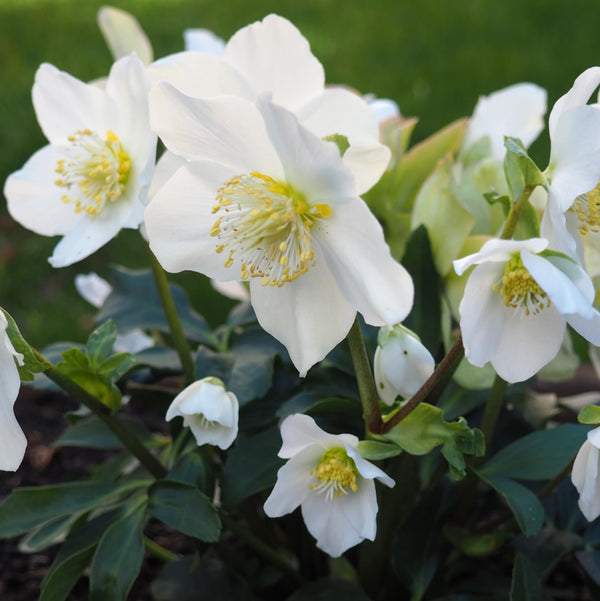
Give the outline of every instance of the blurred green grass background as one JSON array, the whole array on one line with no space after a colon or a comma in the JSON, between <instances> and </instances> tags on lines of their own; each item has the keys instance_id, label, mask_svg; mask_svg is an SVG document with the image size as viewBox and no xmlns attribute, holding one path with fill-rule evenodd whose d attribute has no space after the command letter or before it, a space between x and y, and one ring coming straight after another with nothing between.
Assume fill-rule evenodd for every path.
<instances>
[{"instance_id":1,"label":"blurred green grass background","mask_svg":"<svg viewBox=\"0 0 600 601\"><path fill-rule=\"evenodd\" d=\"M520 81L532 81L548 89L549 106L570 87L575 77L584 69L600 62L600 4L594 0L452 0L370 0L313 0L116 0L113 5L135 14L153 44L155 58L183 49L182 31L188 27L205 27L227 40L236 30L274 11L292 20L309 40L314 53L324 65L328 83L345 83L361 91L395 99L405 116L417 116L420 120L413 139L421 139L453 120L470 114L479 96ZM0 180L19 168L35 150L45 144L31 105L30 93L35 71L41 62L49 62L85 81L106 75L112 62L96 23L96 12L105 3L95 0L0 0ZM145 252L136 232L127 231L89 259L69 268L52 269L46 261L58 239L40 237L15 224L7 214L4 197L0 209L0 304L13 314L30 343L41 346L56 340L82 340L91 325L91 308L77 296L73 283L74 275L94 270L105 276L112 261L129 267L144 267ZM194 303L203 312L214 299L204 279L188 274L175 278L189 287ZM533 148L534 157L545 167L548 145L545 132ZM218 320L230 305L222 303L209 309L209 319Z\"/></svg>"}]
</instances>

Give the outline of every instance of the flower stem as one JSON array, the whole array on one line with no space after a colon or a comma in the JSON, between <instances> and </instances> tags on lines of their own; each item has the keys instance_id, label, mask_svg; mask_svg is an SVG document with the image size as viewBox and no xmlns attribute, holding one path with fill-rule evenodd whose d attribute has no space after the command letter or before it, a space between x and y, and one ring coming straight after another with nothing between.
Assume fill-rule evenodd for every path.
<instances>
[{"instance_id":1,"label":"flower stem","mask_svg":"<svg viewBox=\"0 0 600 601\"><path fill-rule=\"evenodd\" d=\"M383 426L383 422L379 404L379 399L366 350L359 321L357 316L348 334L347 339L350 350L353 365L356 376L361 401L363 408L363 415L367 428L368 432L379 434Z\"/></svg>"},{"instance_id":2,"label":"flower stem","mask_svg":"<svg viewBox=\"0 0 600 601\"><path fill-rule=\"evenodd\" d=\"M459 334L459 337L443 359L433 373L407 403L400 408L391 418L384 423L380 433L384 434L388 432L411 412L422 402L437 388L441 386L445 386L457 367L464 354L464 348L462 342L462 338Z\"/></svg>"},{"instance_id":3,"label":"flower stem","mask_svg":"<svg viewBox=\"0 0 600 601\"><path fill-rule=\"evenodd\" d=\"M179 556L166 549L157 543L153 541L149 538L145 536L144 539L144 545L147 550L155 556L161 559L166 562L170 562L178 560Z\"/></svg>"},{"instance_id":4,"label":"flower stem","mask_svg":"<svg viewBox=\"0 0 600 601\"><path fill-rule=\"evenodd\" d=\"M87 407L98 416L111 431L154 477L158 479L163 478L167 472L165 468L137 437L119 418L112 414L109 408L55 367L51 366L44 371L45 375L72 397ZM39 352L32 348L34 353L40 361L48 362Z\"/></svg>"},{"instance_id":5,"label":"flower stem","mask_svg":"<svg viewBox=\"0 0 600 601\"><path fill-rule=\"evenodd\" d=\"M300 575L293 565L288 562L285 557L278 551L264 542L225 513L220 513L221 520L225 526L238 536L255 551L261 555L273 565L277 567L297 584L302 584L302 579Z\"/></svg>"},{"instance_id":6,"label":"flower stem","mask_svg":"<svg viewBox=\"0 0 600 601\"><path fill-rule=\"evenodd\" d=\"M486 404L481 424L481 429L483 433L486 446L486 456L489 450L497 421L502 405L507 384L505 380L496 375L496 377L490 393L490 398ZM481 457L480 462L485 458Z\"/></svg>"},{"instance_id":7,"label":"flower stem","mask_svg":"<svg viewBox=\"0 0 600 601\"><path fill-rule=\"evenodd\" d=\"M511 239L514 233L522 212L530 197L535 187L530 185L525 185L518 198L514 204L512 205L503 228L500 238L506 240Z\"/></svg>"},{"instance_id":8,"label":"flower stem","mask_svg":"<svg viewBox=\"0 0 600 601\"><path fill-rule=\"evenodd\" d=\"M171 332L173 343L180 359L186 382L188 384L192 383L195 379L195 372L193 359L186 339L183 330L168 283L166 275L162 267L148 245L147 248L152 271L163 309Z\"/></svg>"}]
</instances>

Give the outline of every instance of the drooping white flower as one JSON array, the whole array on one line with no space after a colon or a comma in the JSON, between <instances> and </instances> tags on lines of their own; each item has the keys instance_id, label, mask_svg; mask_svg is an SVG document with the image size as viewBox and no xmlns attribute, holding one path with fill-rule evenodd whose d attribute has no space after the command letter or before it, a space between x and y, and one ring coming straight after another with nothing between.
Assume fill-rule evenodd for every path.
<instances>
[{"instance_id":1,"label":"drooping white flower","mask_svg":"<svg viewBox=\"0 0 600 601\"><path fill-rule=\"evenodd\" d=\"M374 373L377 390L382 401L390 406L397 397L410 398L416 393L433 372L435 365L435 361L430 353L415 334L399 323L392 328L385 327L380 330L378 337L378 344L374 358Z\"/></svg>"},{"instance_id":2,"label":"drooping white flower","mask_svg":"<svg viewBox=\"0 0 600 601\"><path fill-rule=\"evenodd\" d=\"M352 176L335 144L323 141L301 126L293 114L261 97L256 104L230 95L204 100L187 97L165 82L151 90L151 122L169 150L188 160L158 191L146 210L146 230L152 250L167 271L196 270L222 282L234 279L249 280L253 308L262 327L285 345L302 376L346 336L358 310L368 323L380 326L401 322L412 306L413 284L406 270L391 257L381 227L357 193Z\"/></svg>"},{"instance_id":3,"label":"drooping white flower","mask_svg":"<svg viewBox=\"0 0 600 601\"><path fill-rule=\"evenodd\" d=\"M187 95L197 98L204 98L225 94L231 94L253 101L265 93L271 94L273 102L293 112L305 127L321 138L336 134L347 136L350 146L342 158L354 173L358 195L364 193L377 182L387 167L390 159L390 150L379 141L379 124L376 114L361 96L344 87L325 87L325 76L323 66L312 53L308 42L294 25L286 19L274 14L239 30L227 43L220 57L204 52L184 52L168 56L155 62L149 70L154 81L167 80Z\"/></svg>"},{"instance_id":4,"label":"drooping white flower","mask_svg":"<svg viewBox=\"0 0 600 601\"><path fill-rule=\"evenodd\" d=\"M597 518L600 514L600 479L599 475L600 461L600 428L597 427L588 432L586 440L578 452L573 465L571 479L579 494L578 506L587 520L591 521Z\"/></svg>"},{"instance_id":5,"label":"drooping white flower","mask_svg":"<svg viewBox=\"0 0 600 601\"><path fill-rule=\"evenodd\" d=\"M377 479L388 487L394 487L394 481L381 470L363 458L357 450L358 438L349 434L331 435L319 428L310 416L295 414L286 418L281 425L282 446L278 456L289 460L278 472L276 485L264 505L265 513L270 517L280 517L295 510L299 505L308 531L317 541L317 547L333 557L338 557L345 551L366 539L374 540L376 533L376 516L378 508L374 480Z\"/></svg>"},{"instance_id":6,"label":"drooping white flower","mask_svg":"<svg viewBox=\"0 0 600 601\"><path fill-rule=\"evenodd\" d=\"M149 83L144 66L136 56L132 55L121 59L113 65L105 89L82 82L48 64L43 64L37 71L33 91L33 102L38 120L49 144L34 154L22 169L8 177L4 190L10 214L25 227L45 236L64 235L49 260L54 267L66 266L87 257L109 241L123 228L138 228L143 219L143 213L155 161L156 137L149 127L147 96Z\"/></svg>"},{"instance_id":7,"label":"drooping white flower","mask_svg":"<svg viewBox=\"0 0 600 601\"><path fill-rule=\"evenodd\" d=\"M14 415L13 407L20 388L20 378L15 359L22 364L23 356L16 352L7 334L8 323L5 314L0 310L0 470L15 471L21 463L25 452L27 441L25 436Z\"/></svg>"},{"instance_id":8,"label":"drooping white flower","mask_svg":"<svg viewBox=\"0 0 600 601\"><path fill-rule=\"evenodd\" d=\"M166 414L166 420L169 421L177 416L183 417L183 425L190 428L196 439L198 445L209 444L217 446L224 450L230 447L237 436L239 407L237 397L231 392L226 391L223 382L217 378L207 377L193 383L180 392L171 403Z\"/></svg>"},{"instance_id":9,"label":"drooping white flower","mask_svg":"<svg viewBox=\"0 0 600 601\"><path fill-rule=\"evenodd\" d=\"M503 160L505 154L504 137L508 136L520 138L526 148L536 139L545 126L543 120L547 107L547 95L544 89L532 83L519 83L497 91L487 96L481 96L468 123L463 142L463 149L467 150L471 145L480 139L487 136L491 145L492 156L499 161Z\"/></svg>"},{"instance_id":10,"label":"drooping white flower","mask_svg":"<svg viewBox=\"0 0 600 601\"><path fill-rule=\"evenodd\" d=\"M533 375L556 356L563 340L567 323L593 344L600 344L600 315L592 305L595 294L592 282L580 265L564 255L545 250L549 242L541 237L523 241L503 240L488 240L478 252L453 262L455 269L460 276L471 266L475 267L468 279L459 308L461 330L467 359L479 368L489 361L499 376L509 382L523 381Z\"/></svg>"}]
</instances>

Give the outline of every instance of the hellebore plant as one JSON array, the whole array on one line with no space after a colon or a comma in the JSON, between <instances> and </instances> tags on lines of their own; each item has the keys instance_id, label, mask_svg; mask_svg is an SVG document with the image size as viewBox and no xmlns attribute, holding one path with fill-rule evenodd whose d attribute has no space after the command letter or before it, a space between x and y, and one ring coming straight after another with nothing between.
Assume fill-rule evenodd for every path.
<instances>
[{"instance_id":1,"label":"hellebore plant","mask_svg":"<svg viewBox=\"0 0 600 601\"><path fill-rule=\"evenodd\" d=\"M38 553L61 543L39 588L40 601L64 601L81 579L88 580L91 600L124 601L139 594L133 587L140 571L153 601L211 598L292 601L330 599L435 601L563 598L551 570L577 572L582 599L597 593L600 544L592 521L600 515L599 468L600 410L594 397L564 399L554 381L597 358L600 335L597 240L600 167L600 110L587 103L600 81L600 66L586 70L549 113L550 165L542 172L526 151L543 130L547 93L533 83L518 83L478 100L474 113L411 147L415 119L401 116L397 103L326 84L324 69L295 24L274 14L241 29L226 42L205 30L186 30L186 51L158 58L136 18L121 10L104 6L97 19L115 60L107 78L86 84L46 63L39 68L33 86L34 109L48 143L7 179L4 190L11 216L37 234L63 236L49 261L54 268L70 265L101 250L122 228L141 229L137 239L149 262L148 270L113 266L106 281L94 274L76 276L75 289L98 311L87 342L53 342L40 351L30 345L8 312L0 311L0 469L9 471L28 466L27 395L17 399L21 381L33 387L44 417L53 406L47 390L61 388L79 407L69 412L54 447L56 456L91 447L99 458L86 480L14 489L0 504L0 538L26 536L19 547ZM189 271L196 303L165 273Z\"/></svg>"}]
</instances>

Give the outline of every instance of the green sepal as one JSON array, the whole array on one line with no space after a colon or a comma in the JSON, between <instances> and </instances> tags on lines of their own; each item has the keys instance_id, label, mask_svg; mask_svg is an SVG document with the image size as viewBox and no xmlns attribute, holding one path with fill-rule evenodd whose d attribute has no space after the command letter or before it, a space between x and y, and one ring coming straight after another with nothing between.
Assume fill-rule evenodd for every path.
<instances>
[{"instance_id":1,"label":"green sepal","mask_svg":"<svg viewBox=\"0 0 600 601\"><path fill-rule=\"evenodd\" d=\"M340 134L332 134L327 136L322 139L325 141L332 142L336 144L342 157L350 146L348 139L345 135Z\"/></svg>"},{"instance_id":2,"label":"green sepal","mask_svg":"<svg viewBox=\"0 0 600 601\"><path fill-rule=\"evenodd\" d=\"M537 166L529 156L521 141L519 139L511 137L505 137L505 146L507 150L504 161L505 173L514 202L517 200L525 186L529 186L533 188L539 185L545 185L546 180L542 173Z\"/></svg>"},{"instance_id":3,"label":"green sepal","mask_svg":"<svg viewBox=\"0 0 600 601\"><path fill-rule=\"evenodd\" d=\"M585 424L597 425L600 424L600 406L594 405L588 405L580 410L577 418L580 423Z\"/></svg>"},{"instance_id":4,"label":"green sepal","mask_svg":"<svg viewBox=\"0 0 600 601\"><path fill-rule=\"evenodd\" d=\"M511 201L509 197L505 195L500 195L495 191L491 191L493 192L488 192L483 195L487 202L491 205L500 204L503 210L505 216L507 216L510 210L511 206Z\"/></svg>"},{"instance_id":5,"label":"green sepal","mask_svg":"<svg viewBox=\"0 0 600 601\"><path fill-rule=\"evenodd\" d=\"M441 451L448 463L452 477L460 478L466 476L466 463L464 458L465 454L477 456L483 456L485 448L482 432L477 429L471 429L463 417L454 422L445 422L443 410L425 403L421 403L409 414L386 434L382 437L392 441L408 453L415 455L423 455L428 453L436 447L442 445Z\"/></svg>"},{"instance_id":6,"label":"green sepal","mask_svg":"<svg viewBox=\"0 0 600 601\"><path fill-rule=\"evenodd\" d=\"M7 320L8 324L6 332L16 352L20 353L23 358L23 366L16 361L21 381L34 381L34 374L45 371L51 364L46 361L41 360L22 336L16 323L10 314L1 308Z\"/></svg>"}]
</instances>

